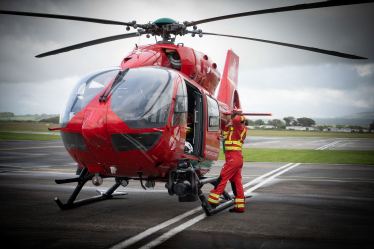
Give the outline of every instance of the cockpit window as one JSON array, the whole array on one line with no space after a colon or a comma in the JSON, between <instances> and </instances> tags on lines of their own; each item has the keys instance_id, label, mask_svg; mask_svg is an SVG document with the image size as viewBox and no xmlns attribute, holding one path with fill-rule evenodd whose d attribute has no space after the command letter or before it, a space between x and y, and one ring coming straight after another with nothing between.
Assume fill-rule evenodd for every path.
<instances>
[{"instance_id":1,"label":"cockpit window","mask_svg":"<svg viewBox=\"0 0 374 249\"><path fill-rule=\"evenodd\" d=\"M79 112L87 106L87 104L105 88L106 88L113 79L117 74L120 68L111 68L109 69L104 69L90 73L85 76L80 80L77 83L72 91L68 101L65 106L62 110L60 117L60 127L64 128L71 119Z\"/></svg>"},{"instance_id":2,"label":"cockpit window","mask_svg":"<svg viewBox=\"0 0 374 249\"><path fill-rule=\"evenodd\" d=\"M164 127L166 124L169 116L172 99L172 92L175 73L173 71L162 68L148 67L143 67L129 70L120 83L113 89L111 99L111 109L122 121L132 129L140 129Z\"/></svg>"}]
</instances>

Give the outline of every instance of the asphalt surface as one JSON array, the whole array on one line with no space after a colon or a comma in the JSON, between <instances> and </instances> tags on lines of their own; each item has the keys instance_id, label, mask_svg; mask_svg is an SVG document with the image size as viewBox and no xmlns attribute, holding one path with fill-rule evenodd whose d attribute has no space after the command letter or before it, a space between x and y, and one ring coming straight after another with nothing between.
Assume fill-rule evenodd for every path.
<instances>
[{"instance_id":1,"label":"asphalt surface","mask_svg":"<svg viewBox=\"0 0 374 249\"><path fill-rule=\"evenodd\" d=\"M131 181L126 188L120 187L119 191L125 191L129 194L104 201L78 207L74 209L61 211L54 201L54 197L59 197L63 202L67 200L74 188L74 183L58 185L53 180L75 177L75 164L65 150L60 141L0 141L0 218L1 222L0 233L3 244L2 248L114 248L126 245L130 248L146 248L154 244L156 248L374 248L374 165L350 165L275 163L245 163L242 171L243 183L252 196L247 200L245 214L230 213L227 209L208 218L199 207L201 202L179 203L175 196L169 196L162 183L157 183L154 189L143 190L138 181ZM107 189L114 184L114 179L104 179L103 185L95 188L89 181L79 195L78 199L87 198L98 194L94 190ZM223 162L218 160L209 175L216 176L220 172ZM202 188L207 196L212 187L207 185ZM231 191L230 183L226 190Z\"/></svg>"}]
</instances>

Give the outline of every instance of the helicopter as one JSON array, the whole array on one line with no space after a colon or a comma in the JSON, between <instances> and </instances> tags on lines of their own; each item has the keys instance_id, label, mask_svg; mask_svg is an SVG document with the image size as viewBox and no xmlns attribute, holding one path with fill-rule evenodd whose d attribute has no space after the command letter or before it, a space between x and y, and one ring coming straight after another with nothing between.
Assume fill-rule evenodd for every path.
<instances>
[{"instance_id":1,"label":"helicopter","mask_svg":"<svg viewBox=\"0 0 374 249\"><path fill-rule=\"evenodd\" d=\"M242 110L238 90L238 78L239 58L232 50L228 51L222 76L217 69L217 65L210 56L176 42L177 36L218 36L257 41L330 55L350 59L367 59L360 56L291 44L246 37L204 32L196 26L206 23L240 17L272 13L364 3L369 3L374 1L328 1L240 13L210 18L197 21L185 21L180 23L170 18L161 18L145 24L140 24L135 21L123 22L83 17L0 10L1 14L60 19L125 26L128 32L133 27L136 31L86 42L47 52L36 56L40 58L121 39L137 38L144 34L147 38L153 36L162 38L155 44L136 46L133 51L122 60L119 67L102 69L89 73L77 82L60 116L60 131L63 143L69 154L78 165L79 178L56 180L57 184L77 182L77 187L64 205L57 197L56 202L62 210L73 208L84 203L108 199L124 193L114 191L121 186L126 187L130 180L138 180L144 189L154 187L155 182L164 182L169 194L178 196L179 202L188 202L200 200L207 215L212 215L233 204L232 196L224 192L224 204L215 209L211 208L201 191L202 186L208 183L215 184L217 177L205 178L214 161L218 159L221 138L219 134L229 121L229 116L234 112L240 112L244 115L270 116L270 113L247 113ZM88 181L99 187L107 177L114 177L116 182L110 189L99 196L79 201L74 201L83 187Z\"/></svg>"}]
</instances>

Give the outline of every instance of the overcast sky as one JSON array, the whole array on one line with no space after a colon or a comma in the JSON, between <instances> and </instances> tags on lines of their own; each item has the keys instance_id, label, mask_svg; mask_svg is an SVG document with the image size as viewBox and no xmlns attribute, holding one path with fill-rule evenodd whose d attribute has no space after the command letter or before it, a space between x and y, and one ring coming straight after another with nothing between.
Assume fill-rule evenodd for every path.
<instances>
[{"instance_id":1,"label":"overcast sky","mask_svg":"<svg viewBox=\"0 0 374 249\"><path fill-rule=\"evenodd\" d=\"M239 68L239 93L244 112L272 112L275 118L282 118L286 116L303 117L336 117L359 112L374 111L374 3L298 11L238 18L198 25L204 32L208 32L251 37L319 48L357 55L369 58L368 60L351 60L285 47L251 41L220 37L178 37L177 41L209 55L217 64L222 74L227 50L231 49L240 57ZM133 49L139 38L134 38L107 43L44 58L36 59L35 55L74 44L109 36L126 33L125 27L92 23L31 17L0 15L0 112L9 111L19 114L58 114L68 97L75 82L88 72L109 66L118 66L123 58ZM142 1L94 1L0 0L0 9L6 10L21 11L80 16L129 22L135 20L139 23L145 23L163 17L167 17L180 21L195 21L211 17L250 11L314 2L309 0L226 1ZM140 44L154 43L154 37L148 39L142 35Z\"/></svg>"}]
</instances>

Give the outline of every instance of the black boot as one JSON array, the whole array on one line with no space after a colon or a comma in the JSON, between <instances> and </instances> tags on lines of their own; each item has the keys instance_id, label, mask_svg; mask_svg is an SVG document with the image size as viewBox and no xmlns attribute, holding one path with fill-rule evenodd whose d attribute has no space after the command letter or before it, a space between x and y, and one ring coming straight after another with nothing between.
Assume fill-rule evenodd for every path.
<instances>
[{"instance_id":1,"label":"black boot","mask_svg":"<svg viewBox=\"0 0 374 249\"><path fill-rule=\"evenodd\" d=\"M240 213L244 213L244 211L239 211L234 208L230 209L229 208L229 212Z\"/></svg>"},{"instance_id":2,"label":"black boot","mask_svg":"<svg viewBox=\"0 0 374 249\"><path fill-rule=\"evenodd\" d=\"M220 204L219 203L217 204L211 204L210 202L210 204L212 208L213 209L217 208Z\"/></svg>"}]
</instances>

